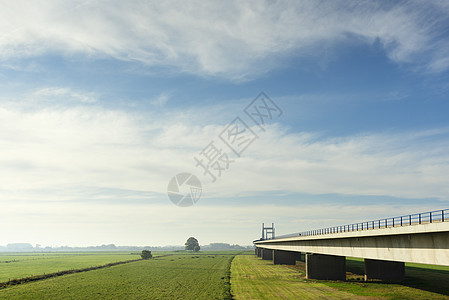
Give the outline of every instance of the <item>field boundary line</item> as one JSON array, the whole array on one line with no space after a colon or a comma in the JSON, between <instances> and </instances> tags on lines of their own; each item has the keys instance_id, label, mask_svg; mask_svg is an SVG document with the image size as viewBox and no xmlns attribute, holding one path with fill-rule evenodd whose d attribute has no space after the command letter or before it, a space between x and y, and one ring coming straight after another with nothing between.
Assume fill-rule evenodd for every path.
<instances>
[{"instance_id":1,"label":"field boundary line","mask_svg":"<svg viewBox=\"0 0 449 300\"><path fill-rule=\"evenodd\" d=\"M230 300L234 299L231 288L231 275L232 277L231 271L232 263L235 258L239 255L245 255L243 251L242 252L235 254L228 262L226 269L225 278L224 276L225 282L224 300Z\"/></svg>"}]
</instances>

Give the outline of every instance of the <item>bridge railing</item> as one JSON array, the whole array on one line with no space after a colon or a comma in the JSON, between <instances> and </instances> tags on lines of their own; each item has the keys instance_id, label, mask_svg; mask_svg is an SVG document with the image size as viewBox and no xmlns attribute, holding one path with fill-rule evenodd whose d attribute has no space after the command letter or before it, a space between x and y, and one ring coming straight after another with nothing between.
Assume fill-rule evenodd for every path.
<instances>
[{"instance_id":1,"label":"bridge railing","mask_svg":"<svg viewBox=\"0 0 449 300\"><path fill-rule=\"evenodd\" d=\"M275 239L290 237L301 236L310 236L328 234L359 231L377 229L408 226L438 222L449 222L449 209L442 209L444 210L439 210L421 213L406 215L375 220L344 225L324 228L279 236Z\"/></svg>"}]
</instances>

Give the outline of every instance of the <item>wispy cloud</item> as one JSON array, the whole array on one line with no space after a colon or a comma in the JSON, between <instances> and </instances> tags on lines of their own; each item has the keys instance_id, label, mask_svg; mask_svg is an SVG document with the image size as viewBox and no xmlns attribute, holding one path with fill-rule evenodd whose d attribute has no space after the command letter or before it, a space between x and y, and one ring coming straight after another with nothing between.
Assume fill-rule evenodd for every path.
<instances>
[{"instance_id":1,"label":"wispy cloud","mask_svg":"<svg viewBox=\"0 0 449 300\"><path fill-rule=\"evenodd\" d=\"M248 79L270 70L276 66L282 57L321 56L320 49L343 43L380 43L386 54L392 61L411 65L421 70L436 72L447 70L449 66L448 53L449 42L442 37L449 21L447 6L440 2L407 1L391 3L380 1L324 1L320 2L302 1L265 2L255 1L222 2L182 1L149 2L131 1L116 1L105 3L101 1L48 1L39 5L21 1L16 1L7 5L0 13L0 57L16 57L33 56L48 53L81 53L88 56L107 56L122 60L142 62L150 66L172 66L179 70L195 74L220 76L234 80Z\"/></svg>"},{"instance_id":2,"label":"wispy cloud","mask_svg":"<svg viewBox=\"0 0 449 300\"><path fill-rule=\"evenodd\" d=\"M193 235L199 239L201 244L216 242L238 243L244 245L250 244L252 239L260 238L259 224L263 222L275 222L278 235L366 220L367 213L373 218L401 215L405 213L424 211L428 208L423 204L380 205L376 204L364 206L339 204L325 206L321 205L304 203L289 205L263 204L255 206L242 205L237 208L228 205L210 206L197 206L193 209L176 207L170 204L162 204L142 203L138 205L129 205L123 201L114 205L107 206L96 203L55 203L49 206L45 203L12 203L0 210L0 225L9 228L2 236L2 243L26 241L46 245L54 245L57 238L57 245L74 245L83 246L114 243L118 245L166 245L168 235L172 244L182 244L188 236ZM157 228L150 237L143 228ZM116 234L123 232L126 225L126 234ZM77 234L70 234L75 230ZM220 236L216 237L219 230Z\"/></svg>"},{"instance_id":3,"label":"wispy cloud","mask_svg":"<svg viewBox=\"0 0 449 300\"><path fill-rule=\"evenodd\" d=\"M249 236L257 238L259 233L253 224L275 221L284 233L320 227L429 209L426 204L408 203L405 199L434 198L447 204L449 189L447 176L449 169L448 139L449 128L415 131L367 133L340 137L325 137L313 132L292 132L278 124L272 124L214 184L197 168L193 159L225 126L210 117L206 126L196 116L207 115L212 107L195 107L190 111L171 110L163 115L142 111L120 111L81 102L77 105L55 106L51 103L36 106L31 98L29 102L6 105L0 108L0 206L0 226L12 228L2 239L8 242L27 241L44 244L60 243L82 245L104 243L131 244L165 244L167 234L173 242L199 231L203 242L216 242L216 234L213 229L228 228L219 240L247 244ZM166 194L168 181L173 175L186 171L196 173L203 184L203 197L194 208L179 208L170 203ZM245 203L242 195L265 196L272 191L289 194L293 198L301 193L302 200L283 202L274 197L271 202ZM56 88L42 88L27 97L52 97L55 102L66 98L68 94L85 94L74 89ZM323 194L353 195L352 200L323 205L303 200L306 196ZM392 197L391 203L359 202L359 195L383 195ZM164 228L162 235L155 234L150 242L142 226ZM237 207L227 204L227 200L238 197L243 200ZM114 234L123 231L123 224L127 224L125 236ZM226 110L225 104L217 104L220 110ZM189 222L194 216L198 221ZM67 236L67 232L72 232L74 236Z\"/></svg>"},{"instance_id":4,"label":"wispy cloud","mask_svg":"<svg viewBox=\"0 0 449 300\"><path fill-rule=\"evenodd\" d=\"M150 101L151 104L157 107L162 107L170 100L171 96L171 94L167 93L161 93L160 95L153 100Z\"/></svg>"},{"instance_id":5,"label":"wispy cloud","mask_svg":"<svg viewBox=\"0 0 449 300\"><path fill-rule=\"evenodd\" d=\"M92 93L84 93L76 92L69 88L65 87L45 87L47 88L42 88L34 92L34 96L38 98L51 99L57 98L59 100L68 101L72 101L86 103L93 103L97 101L96 96Z\"/></svg>"},{"instance_id":6,"label":"wispy cloud","mask_svg":"<svg viewBox=\"0 0 449 300\"><path fill-rule=\"evenodd\" d=\"M208 177L201 177L202 169L196 168L193 158L223 129L223 125L213 123L203 127L195 123L195 116L203 113L199 107L190 117L172 124L167 123L166 118L174 120L179 112L171 111L169 117L155 114L107 110L87 105L55 109L50 106L30 111L21 106L17 108L7 107L0 109L0 138L2 150L0 154L0 173L2 177L0 188L3 194L0 201L11 199L12 195L26 194L32 201L33 190L45 190L86 187L119 189L135 191L145 191L165 196L168 180L177 173L187 171L198 173L204 185L204 197L232 197L250 192L257 193L276 190L297 193L322 194L330 193L354 195L380 195L409 198L436 198L446 201L449 192L447 176L449 169L448 138L449 128L442 128L426 131L370 133L334 138L323 137L312 133L291 133L279 125L273 124L223 175L217 183L212 184ZM67 199L59 193L59 200ZM40 194L36 199L43 200Z\"/></svg>"}]
</instances>

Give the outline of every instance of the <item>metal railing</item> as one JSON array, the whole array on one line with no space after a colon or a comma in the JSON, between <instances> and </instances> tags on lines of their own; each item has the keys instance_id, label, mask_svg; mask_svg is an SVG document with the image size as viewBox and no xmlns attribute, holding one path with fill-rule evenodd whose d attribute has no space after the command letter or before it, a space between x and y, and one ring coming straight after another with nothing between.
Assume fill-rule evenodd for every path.
<instances>
[{"instance_id":1,"label":"metal railing","mask_svg":"<svg viewBox=\"0 0 449 300\"><path fill-rule=\"evenodd\" d=\"M449 221L449 209L442 209L444 210L439 210L421 213L400 216L363 222L325 228L278 236L275 239L283 238L301 236L311 236L327 234L350 232L367 230L388 228L408 226L432 223Z\"/></svg>"}]
</instances>

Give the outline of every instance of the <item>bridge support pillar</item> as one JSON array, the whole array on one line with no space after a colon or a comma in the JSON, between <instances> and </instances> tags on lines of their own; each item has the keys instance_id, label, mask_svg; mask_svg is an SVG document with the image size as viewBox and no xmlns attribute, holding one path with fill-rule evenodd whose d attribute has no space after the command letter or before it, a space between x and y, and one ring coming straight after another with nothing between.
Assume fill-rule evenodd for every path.
<instances>
[{"instance_id":1,"label":"bridge support pillar","mask_svg":"<svg viewBox=\"0 0 449 300\"><path fill-rule=\"evenodd\" d=\"M294 265L296 264L297 252L288 251L278 250L273 250L273 263L275 264Z\"/></svg>"},{"instance_id":2,"label":"bridge support pillar","mask_svg":"<svg viewBox=\"0 0 449 300\"><path fill-rule=\"evenodd\" d=\"M260 249L262 250L262 254L261 256L263 260L272 260L273 258L273 250L269 249L262 248L264 249Z\"/></svg>"},{"instance_id":3,"label":"bridge support pillar","mask_svg":"<svg viewBox=\"0 0 449 300\"><path fill-rule=\"evenodd\" d=\"M405 263L403 262L388 261L371 259L365 259L365 280L375 279L385 281L389 281L398 282L403 280L405 275Z\"/></svg>"},{"instance_id":4,"label":"bridge support pillar","mask_svg":"<svg viewBox=\"0 0 449 300\"><path fill-rule=\"evenodd\" d=\"M256 253L257 257L261 257L262 255L262 248L257 247L256 250L257 250Z\"/></svg>"},{"instance_id":5,"label":"bridge support pillar","mask_svg":"<svg viewBox=\"0 0 449 300\"><path fill-rule=\"evenodd\" d=\"M306 278L311 279L334 280L346 280L346 258L343 256L326 255L320 254L306 253Z\"/></svg>"}]
</instances>

